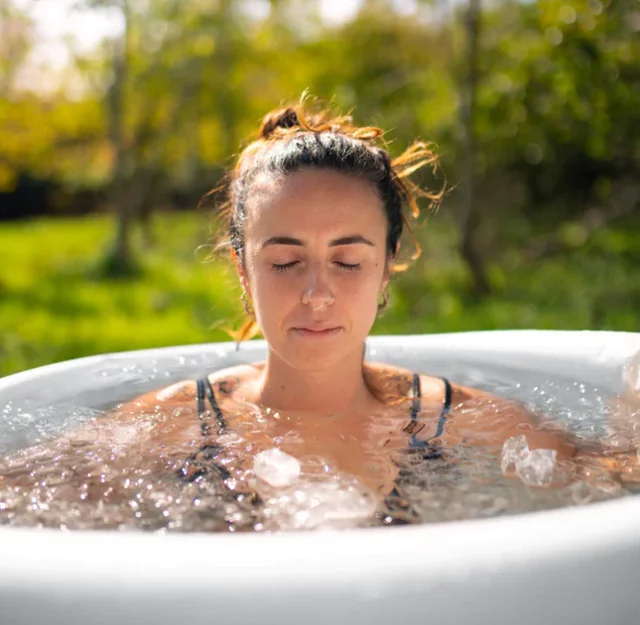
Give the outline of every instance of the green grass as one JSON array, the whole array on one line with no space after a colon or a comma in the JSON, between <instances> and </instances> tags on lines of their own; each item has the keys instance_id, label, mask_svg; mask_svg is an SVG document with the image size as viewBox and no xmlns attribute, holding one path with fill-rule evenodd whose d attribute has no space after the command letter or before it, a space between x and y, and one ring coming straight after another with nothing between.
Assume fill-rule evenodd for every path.
<instances>
[{"instance_id":1,"label":"green grass","mask_svg":"<svg viewBox=\"0 0 640 625\"><path fill-rule=\"evenodd\" d=\"M153 347L230 340L222 327L238 327L242 317L239 287L229 264L204 262L207 249L195 250L209 241L209 226L206 216L190 213L159 214L154 225L158 247L141 255L143 268L139 277L119 280L100 278L98 268L114 232L111 218L102 215L76 219L46 219L0 225L0 376L41 365L93 354ZM640 249L638 232L605 230L588 245L567 255L525 266L516 253L509 256L508 265L490 267L496 295L479 302L468 295L468 277L455 252L455 230L435 218L421 237L424 254L408 272L394 276L390 306L375 324L375 334L439 332L518 328L638 330L637 313L640 308L640 278L635 250Z\"/></svg>"},{"instance_id":2,"label":"green grass","mask_svg":"<svg viewBox=\"0 0 640 625\"><path fill-rule=\"evenodd\" d=\"M202 216L175 214L162 216L157 223L158 249L144 255L143 272L137 279L106 279L98 277L101 256L109 246L112 234L112 222L103 216L71 220L43 220L5 225L0 230L0 374L6 374L39 365L92 354L149 347L223 340L226 335L214 326L226 321L232 324L239 313L238 292L228 267L203 261L204 251L194 252L198 246L207 243L208 227Z\"/></svg>"}]
</instances>

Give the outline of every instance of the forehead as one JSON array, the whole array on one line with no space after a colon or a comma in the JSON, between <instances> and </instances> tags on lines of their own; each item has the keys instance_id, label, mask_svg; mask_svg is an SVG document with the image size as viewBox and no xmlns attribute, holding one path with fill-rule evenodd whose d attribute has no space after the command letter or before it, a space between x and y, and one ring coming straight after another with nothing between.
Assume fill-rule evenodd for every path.
<instances>
[{"instance_id":1,"label":"forehead","mask_svg":"<svg viewBox=\"0 0 640 625\"><path fill-rule=\"evenodd\" d=\"M255 191L250 197L247 208L246 238L269 236L286 232L294 232L322 237L338 231L347 231L351 234L367 232L371 236L385 236L386 222L382 203L372 183L360 177L347 175L333 170L307 169L275 179L264 176L256 180Z\"/></svg>"}]
</instances>

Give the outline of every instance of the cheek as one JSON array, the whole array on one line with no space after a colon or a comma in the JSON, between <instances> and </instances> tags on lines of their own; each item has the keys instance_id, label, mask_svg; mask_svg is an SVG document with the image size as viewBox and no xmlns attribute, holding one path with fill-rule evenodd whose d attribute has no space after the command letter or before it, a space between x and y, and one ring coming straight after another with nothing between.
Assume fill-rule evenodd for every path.
<instances>
[{"instance_id":1,"label":"cheek","mask_svg":"<svg viewBox=\"0 0 640 625\"><path fill-rule=\"evenodd\" d=\"M376 289L375 281L370 278L363 278L344 279L340 285L340 296L345 305L352 305L356 304L359 306L373 297L375 297Z\"/></svg>"},{"instance_id":2,"label":"cheek","mask_svg":"<svg viewBox=\"0 0 640 625\"><path fill-rule=\"evenodd\" d=\"M255 306L263 321L267 323L287 315L289 310L300 301L300 289L295 280L289 276L280 274L267 267L256 267L252 274L251 291Z\"/></svg>"},{"instance_id":3,"label":"cheek","mask_svg":"<svg viewBox=\"0 0 640 625\"><path fill-rule=\"evenodd\" d=\"M372 272L367 275L361 275L353 277L343 277L337 290L334 294L340 303L340 308L344 311L348 311L348 314L351 318L360 320L367 323L371 322L377 314L377 307L379 298L381 277L376 272Z\"/></svg>"}]
</instances>

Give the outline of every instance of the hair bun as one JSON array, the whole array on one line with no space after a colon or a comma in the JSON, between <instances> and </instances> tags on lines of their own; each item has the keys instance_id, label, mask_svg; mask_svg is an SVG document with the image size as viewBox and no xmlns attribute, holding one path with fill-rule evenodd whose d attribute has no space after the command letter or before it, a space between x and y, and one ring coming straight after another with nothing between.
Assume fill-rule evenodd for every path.
<instances>
[{"instance_id":1,"label":"hair bun","mask_svg":"<svg viewBox=\"0 0 640 625\"><path fill-rule=\"evenodd\" d=\"M265 139L272 135L277 128L290 128L301 125L296 110L291 107L285 107L269 112L263 119L260 129L260 137Z\"/></svg>"}]
</instances>

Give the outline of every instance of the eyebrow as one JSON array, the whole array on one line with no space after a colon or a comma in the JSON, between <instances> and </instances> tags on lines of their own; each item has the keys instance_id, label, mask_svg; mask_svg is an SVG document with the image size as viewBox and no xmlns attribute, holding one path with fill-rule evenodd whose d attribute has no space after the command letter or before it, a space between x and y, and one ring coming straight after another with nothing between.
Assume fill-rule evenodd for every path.
<instances>
[{"instance_id":1,"label":"eyebrow","mask_svg":"<svg viewBox=\"0 0 640 625\"><path fill-rule=\"evenodd\" d=\"M375 244L361 235L357 235L351 235L334 239L329 242L329 247L334 247L343 245L358 244L364 244L375 248ZM301 240L296 238L285 236L273 236L266 240L261 247L263 249L268 246L273 245L284 245L303 246L304 242Z\"/></svg>"}]
</instances>

